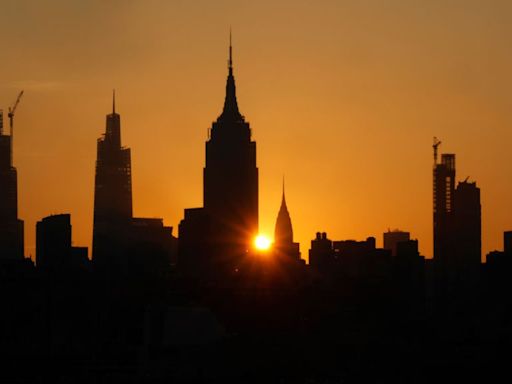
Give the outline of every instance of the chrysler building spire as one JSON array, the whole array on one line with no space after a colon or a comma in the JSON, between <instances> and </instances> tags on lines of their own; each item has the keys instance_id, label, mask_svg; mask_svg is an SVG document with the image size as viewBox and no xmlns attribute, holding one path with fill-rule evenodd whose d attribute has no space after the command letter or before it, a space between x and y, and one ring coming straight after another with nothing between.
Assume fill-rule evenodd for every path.
<instances>
[{"instance_id":1,"label":"chrysler building spire","mask_svg":"<svg viewBox=\"0 0 512 384\"><path fill-rule=\"evenodd\" d=\"M283 181L282 200L281 205L276 222L274 240L277 245L289 244L293 243L293 232L291 220L286 204L284 179L283 177Z\"/></svg>"}]
</instances>

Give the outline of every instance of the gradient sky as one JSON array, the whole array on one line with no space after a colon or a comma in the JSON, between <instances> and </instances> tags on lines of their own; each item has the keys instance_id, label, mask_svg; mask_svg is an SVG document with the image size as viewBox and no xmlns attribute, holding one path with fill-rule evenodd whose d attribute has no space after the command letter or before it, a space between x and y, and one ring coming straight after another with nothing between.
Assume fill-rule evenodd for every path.
<instances>
[{"instance_id":1,"label":"gradient sky","mask_svg":"<svg viewBox=\"0 0 512 384\"><path fill-rule=\"evenodd\" d=\"M304 258L316 231L327 231L330 239L362 239L374 235L382 245L382 233L391 227L407 230L420 241L420 251L429 258L432 253L432 137L442 139L441 152L457 154L457 179L471 178L482 190L483 253L502 247L502 232L512 228L512 1L484 0L223 1L105 0L0 0L0 45L2 49L0 68L0 106L6 110L22 88L26 91L15 120L15 164L18 170L20 217L25 220L26 253L35 255L35 222L52 213L72 213L74 245L91 245L96 141L105 130L105 115L111 111L111 89L117 89L117 110L121 115L123 144L132 148L134 215L141 217L163 217L166 224L177 227L185 208L202 206L202 171L207 130L222 110L225 86L229 28L233 28L234 62L240 109L250 123L257 143L260 190L260 231L272 235L280 202L282 174L286 177L287 202Z\"/></svg>"}]
</instances>

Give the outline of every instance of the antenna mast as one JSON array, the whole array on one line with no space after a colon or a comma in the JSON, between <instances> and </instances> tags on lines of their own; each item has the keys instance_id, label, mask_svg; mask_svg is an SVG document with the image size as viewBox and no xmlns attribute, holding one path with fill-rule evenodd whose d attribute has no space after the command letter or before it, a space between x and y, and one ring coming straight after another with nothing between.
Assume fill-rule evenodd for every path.
<instances>
[{"instance_id":1,"label":"antenna mast","mask_svg":"<svg viewBox=\"0 0 512 384\"><path fill-rule=\"evenodd\" d=\"M232 72L233 65L232 60L232 32L230 27L229 44L229 53L228 68L231 75Z\"/></svg>"}]
</instances>

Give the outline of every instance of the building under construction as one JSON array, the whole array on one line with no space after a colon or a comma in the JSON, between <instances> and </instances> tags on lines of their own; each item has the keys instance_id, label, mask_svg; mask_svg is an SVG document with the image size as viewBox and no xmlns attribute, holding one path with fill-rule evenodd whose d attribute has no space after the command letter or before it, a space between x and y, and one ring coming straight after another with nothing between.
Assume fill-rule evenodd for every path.
<instances>
[{"instance_id":1,"label":"building under construction","mask_svg":"<svg viewBox=\"0 0 512 384\"><path fill-rule=\"evenodd\" d=\"M97 268L102 269L115 269L120 260L125 247L121 246L126 241L126 234L130 226L132 217L131 159L130 149L121 146L121 139L120 116L115 110L115 101L114 99L112 113L106 116L106 133L97 141L97 155L95 185L94 208L93 249L93 259Z\"/></svg>"},{"instance_id":2,"label":"building under construction","mask_svg":"<svg viewBox=\"0 0 512 384\"><path fill-rule=\"evenodd\" d=\"M92 257L95 270L105 275L114 276L133 275L134 272L141 273L158 273L165 270L172 263L178 240L172 236L172 227L163 226L163 219L134 218L132 210L132 195L131 154L130 149L121 145L121 131L120 116L115 109L115 94L112 113L108 114L106 118L106 133L97 141L97 153L94 206L93 251Z\"/></svg>"},{"instance_id":3,"label":"building under construction","mask_svg":"<svg viewBox=\"0 0 512 384\"><path fill-rule=\"evenodd\" d=\"M441 142L435 139L434 144L433 194L434 200L433 208L434 260L438 277L442 283L452 291L462 288L469 284L474 284L478 281L481 261L481 216L480 191L475 182L461 181L455 188L455 181L456 171L454 154L442 154L440 163L438 163L438 147Z\"/></svg>"},{"instance_id":4,"label":"building under construction","mask_svg":"<svg viewBox=\"0 0 512 384\"><path fill-rule=\"evenodd\" d=\"M24 256L24 222L18 219L17 180L17 171L13 164L13 122L14 112L22 94L21 92L13 108L9 108L10 134L8 135L4 133L3 120L3 111L0 109L0 261L22 260Z\"/></svg>"},{"instance_id":5,"label":"building under construction","mask_svg":"<svg viewBox=\"0 0 512 384\"><path fill-rule=\"evenodd\" d=\"M455 154L442 154L440 164L438 161L438 147L441 143L435 138L433 147L434 151L433 186L433 212L434 244L434 259L439 263L445 263L453 252L453 238L452 234L453 222L453 200L455 189L455 179L456 175L455 162Z\"/></svg>"}]
</instances>

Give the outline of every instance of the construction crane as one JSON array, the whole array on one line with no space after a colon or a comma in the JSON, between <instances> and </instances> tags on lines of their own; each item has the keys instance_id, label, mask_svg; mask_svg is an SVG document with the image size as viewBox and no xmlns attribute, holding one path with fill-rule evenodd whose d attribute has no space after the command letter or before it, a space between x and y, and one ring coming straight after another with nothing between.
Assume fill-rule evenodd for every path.
<instances>
[{"instance_id":1,"label":"construction crane","mask_svg":"<svg viewBox=\"0 0 512 384\"><path fill-rule=\"evenodd\" d=\"M438 153L438 148L441 143L441 141L436 138L438 137L434 137L433 141L434 157L434 166L437 165Z\"/></svg>"},{"instance_id":2,"label":"construction crane","mask_svg":"<svg viewBox=\"0 0 512 384\"><path fill-rule=\"evenodd\" d=\"M8 110L8 114L10 129L10 143L11 147L10 156L10 162L11 168L13 165L13 123L16 109L24 92L23 89L19 94L15 102L11 108L10 106Z\"/></svg>"}]
</instances>

